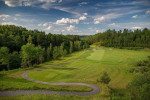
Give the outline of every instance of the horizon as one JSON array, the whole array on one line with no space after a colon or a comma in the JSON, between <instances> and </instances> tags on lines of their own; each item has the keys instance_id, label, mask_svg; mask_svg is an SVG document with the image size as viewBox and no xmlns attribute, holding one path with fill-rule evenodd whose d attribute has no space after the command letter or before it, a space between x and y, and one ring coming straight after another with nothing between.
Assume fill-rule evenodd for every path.
<instances>
[{"instance_id":1,"label":"horizon","mask_svg":"<svg viewBox=\"0 0 150 100\"><path fill-rule=\"evenodd\" d=\"M70 34L77 35L93 35L97 33L103 32L109 29L115 29L116 31L125 29L133 30L146 28L150 29L150 0L125 0L127 1L119 0L109 0L105 1L105 0L100 1L92 0L93 1L87 0L78 0L74 1L70 0L37 0L36 2L31 0L13 0L15 1L7 0L0 0L0 25L15 25L24 27L27 29L32 30L36 29L42 31L46 32L44 33L61 34L66 35Z\"/></svg>"}]
</instances>

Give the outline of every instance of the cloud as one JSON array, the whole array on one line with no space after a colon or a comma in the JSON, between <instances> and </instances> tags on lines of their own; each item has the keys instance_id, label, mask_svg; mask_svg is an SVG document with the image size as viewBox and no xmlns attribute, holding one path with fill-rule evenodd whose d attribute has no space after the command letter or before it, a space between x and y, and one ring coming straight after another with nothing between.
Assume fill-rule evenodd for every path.
<instances>
[{"instance_id":1,"label":"cloud","mask_svg":"<svg viewBox=\"0 0 150 100\"><path fill-rule=\"evenodd\" d=\"M51 30L52 26L48 26L45 30Z\"/></svg>"},{"instance_id":2,"label":"cloud","mask_svg":"<svg viewBox=\"0 0 150 100\"><path fill-rule=\"evenodd\" d=\"M88 4L88 2L83 2L79 3L79 5L80 6Z\"/></svg>"},{"instance_id":3,"label":"cloud","mask_svg":"<svg viewBox=\"0 0 150 100\"><path fill-rule=\"evenodd\" d=\"M138 27L134 27L130 28L135 30L136 29L142 29L142 27L136 26Z\"/></svg>"},{"instance_id":4,"label":"cloud","mask_svg":"<svg viewBox=\"0 0 150 100\"><path fill-rule=\"evenodd\" d=\"M134 15L134 16L131 17L133 18L137 18L138 15Z\"/></svg>"},{"instance_id":5,"label":"cloud","mask_svg":"<svg viewBox=\"0 0 150 100\"><path fill-rule=\"evenodd\" d=\"M81 24L90 24L90 22L84 22Z\"/></svg>"},{"instance_id":6,"label":"cloud","mask_svg":"<svg viewBox=\"0 0 150 100\"><path fill-rule=\"evenodd\" d=\"M42 24L38 24L38 26L42 26Z\"/></svg>"},{"instance_id":7,"label":"cloud","mask_svg":"<svg viewBox=\"0 0 150 100\"><path fill-rule=\"evenodd\" d=\"M96 18L94 20L94 24L98 24L103 21L105 20L104 16L100 16L102 17Z\"/></svg>"},{"instance_id":8,"label":"cloud","mask_svg":"<svg viewBox=\"0 0 150 100\"><path fill-rule=\"evenodd\" d=\"M48 23L44 23L43 25L44 27L48 25Z\"/></svg>"},{"instance_id":9,"label":"cloud","mask_svg":"<svg viewBox=\"0 0 150 100\"><path fill-rule=\"evenodd\" d=\"M150 14L150 10L148 10L147 9L146 14Z\"/></svg>"},{"instance_id":10,"label":"cloud","mask_svg":"<svg viewBox=\"0 0 150 100\"><path fill-rule=\"evenodd\" d=\"M124 15L125 14L117 13L107 13L109 14L101 15L94 16L94 24L98 24L102 22L107 21L118 18Z\"/></svg>"},{"instance_id":11,"label":"cloud","mask_svg":"<svg viewBox=\"0 0 150 100\"><path fill-rule=\"evenodd\" d=\"M29 6L40 7L45 9L49 9L50 8L52 4L60 3L63 1L61 0L3 0L6 5L10 7L24 6ZM39 6L40 3L41 6Z\"/></svg>"},{"instance_id":12,"label":"cloud","mask_svg":"<svg viewBox=\"0 0 150 100\"><path fill-rule=\"evenodd\" d=\"M22 6L22 4L23 0L4 0L5 4L10 7Z\"/></svg>"},{"instance_id":13,"label":"cloud","mask_svg":"<svg viewBox=\"0 0 150 100\"><path fill-rule=\"evenodd\" d=\"M84 16L85 14L85 16L89 14L87 13L83 13Z\"/></svg>"},{"instance_id":14,"label":"cloud","mask_svg":"<svg viewBox=\"0 0 150 100\"><path fill-rule=\"evenodd\" d=\"M115 28L117 27L120 28L120 26L115 23L111 23L113 24L108 24L108 26L112 27L116 27Z\"/></svg>"},{"instance_id":15,"label":"cloud","mask_svg":"<svg viewBox=\"0 0 150 100\"><path fill-rule=\"evenodd\" d=\"M56 23L58 25L71 24L75 23L76 24L80 23L79 22L79 20L78 19L74 19L64 18L60 19L62 20L57 20Z\"/></svg>"},{"instance_id":16,"label":"cloud","mask_svg":"<svg viewBox=\"0 0 150 100\"><path fill-rule=\"evenodd\" d=\"M5 20L10 17L10 15L9 15L4 14L0 15L0 20L6 21Z\"/></svg>"},{"instance_id":17,"label":"cloud","mask_svg":"<svg viewBox=\"0 0 150 100\"><path fill-rule=\"evenodd\" d=\"M18 24L11 22L2 22L4 23L0 23L0 25L18 25Z\"/></svg>"},{"instance_id":18,"label":"cloud","mask_svg":"<svg viewBox=\"0 0 150 100\"><path fill-rule=\"evenodd\" d=\"M86 18L87 17L83 16L78 19L80 20L86 20Z\"/></svg>"},{"instance_id":19,"label":"cloud","mask_svg":"<svg viewBox=\"0 0 150 100\"><path fill-rule=\"evenodd\" d=\"M75 26L71 25L68 27L67 28L67 29L69 32L74 30L75 28Z\"/></svg>"},{"instance_id":20,"label":"cloud","mask_svg":"<svg viewBox=\"0 0 150 100\"><path fill-rule=\"evenodd\" d=\"M96 33L104 32L104 29L100 29L102 30L96 30Z\"/></svg>"}]
</instances>

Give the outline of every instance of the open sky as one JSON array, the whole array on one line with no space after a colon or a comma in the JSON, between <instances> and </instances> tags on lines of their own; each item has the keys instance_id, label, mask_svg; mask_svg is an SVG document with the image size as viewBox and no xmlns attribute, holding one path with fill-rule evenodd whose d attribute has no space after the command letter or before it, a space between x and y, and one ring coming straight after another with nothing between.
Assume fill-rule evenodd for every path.
<instances>
[{"instance_id":1,"label":"open sky","mask_svg":"<svg viewBox=\"0 0 150 100\"><path fill-rule=\"evenodd\" d=\"M105 30L110 29L114 29L118 30L126 28L133 30L139 28L137 29L142 29L146 27L150 29L150 0L0 0L0 23L1 25L12 24L25 27L28 29L36 29L44 31L47 33L60 34L60 33L65 34L87 35L105 31Z\"/></svg>"}]
</instances>

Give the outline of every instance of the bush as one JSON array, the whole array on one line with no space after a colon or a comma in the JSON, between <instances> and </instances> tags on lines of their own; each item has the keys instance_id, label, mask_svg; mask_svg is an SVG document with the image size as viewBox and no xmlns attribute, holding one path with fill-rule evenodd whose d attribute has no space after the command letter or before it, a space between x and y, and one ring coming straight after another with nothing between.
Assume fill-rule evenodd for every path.
<instances>
[{"instance_id":1,"label":"bush","mask_svg":"<svg viewBox=\"0 0 150 100\"><path fill-rule=\"evenodd\" d=\"M106 84L110 84L109 83L111 80L107 72L104 72L100 78L100 79L96 81L99 82Z\"/></svg>"},{"instance_id":2,"label":"bush","mask_svg":"<svg viewBox=\"0 0 150 100\"><path fill-rule=\"evenodd\" d=\"M150 94L149 96L150 92L150 73L146 73L144 74L140 74L133 78L133 79L127 86L128 91L132 99L133 100L149 100L150 98Z\"/></svg>"}]
</instances>

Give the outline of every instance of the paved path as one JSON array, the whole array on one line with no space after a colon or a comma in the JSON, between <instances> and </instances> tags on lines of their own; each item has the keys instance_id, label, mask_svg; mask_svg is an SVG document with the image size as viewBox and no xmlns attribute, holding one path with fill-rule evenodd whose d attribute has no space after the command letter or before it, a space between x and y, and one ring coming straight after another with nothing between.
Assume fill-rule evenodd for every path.
<instances>
[{"instance_id":1,"label":"paved path","mask_svg":"<svg viewBox=\"0 0 150 100\"><path fill-rule=\"evenodd\" d=\"M89 92L79 92L63 91L58 91L42 90L25 90L9 91L0 91L0 97L4 96L17 95L33 94L38 94L36 93L45 94L57 94L55 93L62 95L70 94L71 95L80 95L82 96L87 95L91 95L96 94L100 92L100 88L97 86L92 84L82 83L72 83L56 82L57 83L46 82L35 80L28 77L27 78L27 74L33 71L35 71L44 69L46 68L38 68L40 69L36 69L28 71L27 71L24 73L23 73L22 77L27 80L38 83L52 85L57 85L55 86L60 85L74 85L87 86L92 88L93 90ZM58 66L64 65L67 64L74 62L78 60L88 52L89 51L87 51L78 58L72 61L66 63L55 65L48 67L47 68Z\"/></svg>"}]
</instances>

